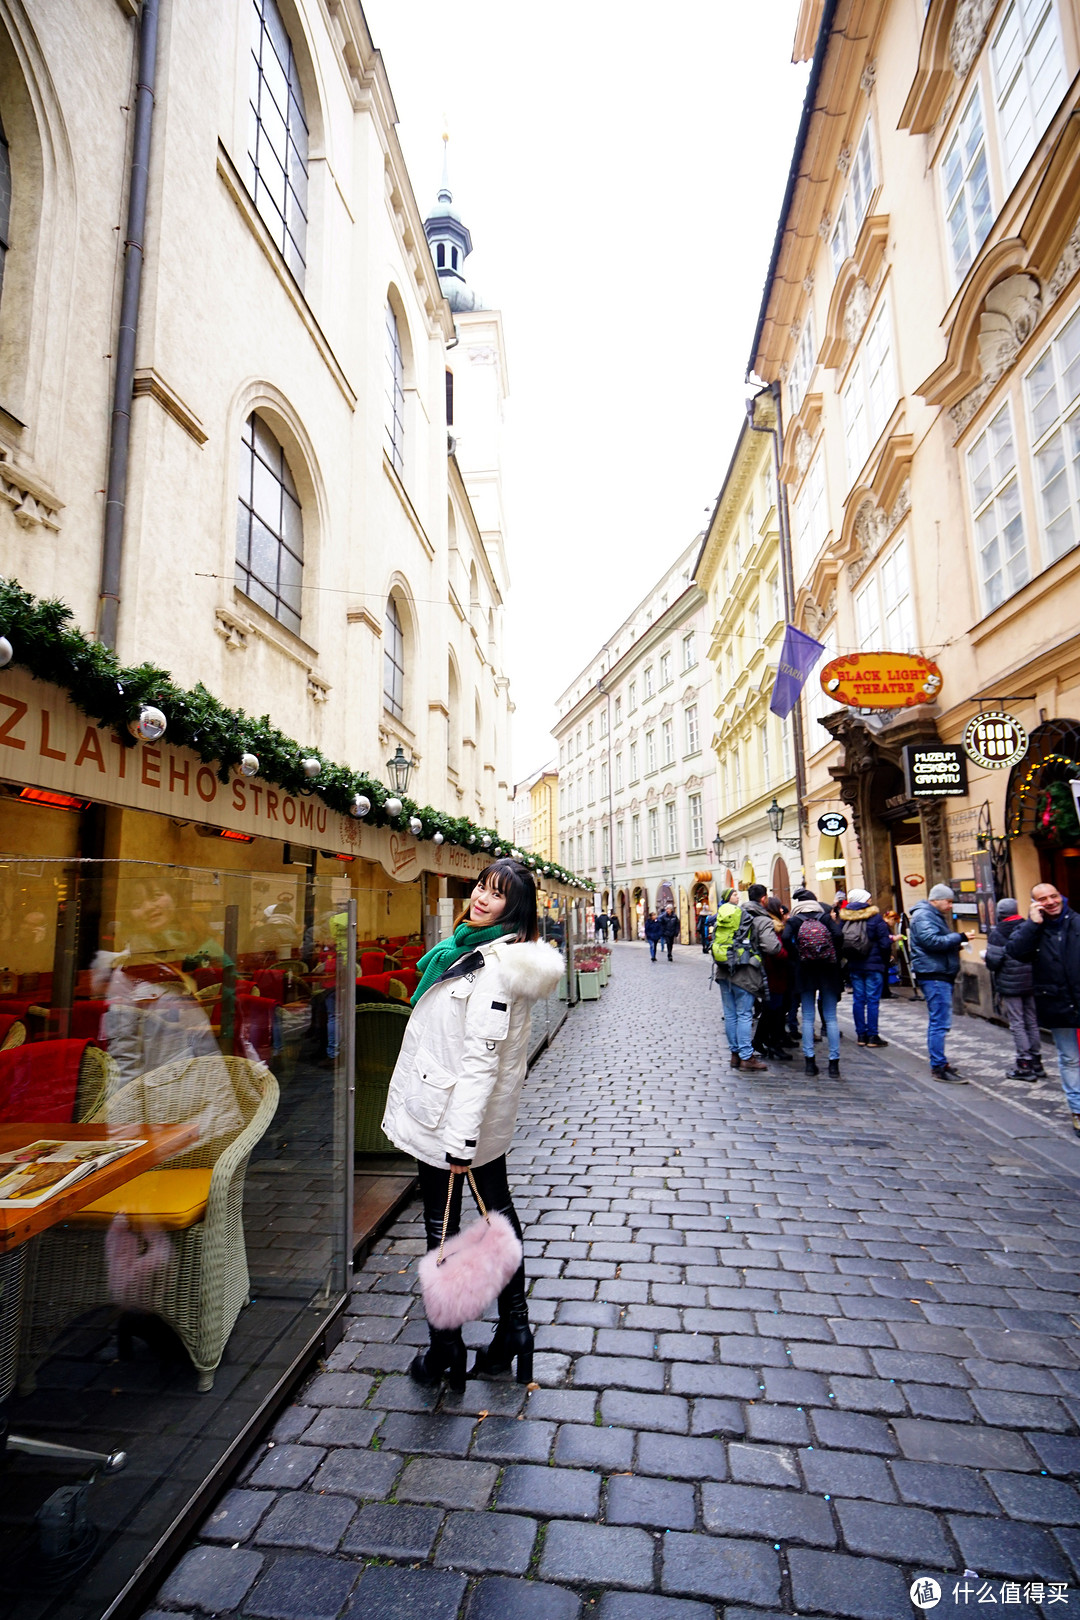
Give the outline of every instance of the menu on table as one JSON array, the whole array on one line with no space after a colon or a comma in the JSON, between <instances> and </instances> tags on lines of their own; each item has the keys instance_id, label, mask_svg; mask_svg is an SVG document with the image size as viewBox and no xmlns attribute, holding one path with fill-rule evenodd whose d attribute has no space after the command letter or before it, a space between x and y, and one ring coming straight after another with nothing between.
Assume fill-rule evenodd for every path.
<instances>
[{"instance_id":1,"label":"menu on table","mask_svg":"<svg viewBox=\"0 0 1080 1620\"><path fill-rule=\"evenodd\" d=\"M40 1139L24 1146L0 1154L0 1208L34 1208L57 1195L79 1180L143 1145L146 1139L112 1139L91 1140Z\"/></svg>"}]
</instances>

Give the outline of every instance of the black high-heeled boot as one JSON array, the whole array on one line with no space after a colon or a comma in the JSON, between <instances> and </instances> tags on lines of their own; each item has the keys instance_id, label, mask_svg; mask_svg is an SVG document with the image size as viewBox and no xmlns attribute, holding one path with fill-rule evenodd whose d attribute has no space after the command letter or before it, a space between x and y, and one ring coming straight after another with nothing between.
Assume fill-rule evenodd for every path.
<instances>
[{"instance_id":1,"label":"black high-heeled boot","mask_svg":"<svg viewBox=\"0 0 1080 1620\"><path fill-rule=\"evenodd\" d=\"M430 1346L426 1351L419 1352L410 1365L409 1376L422 1387L433 1387L444 1380L452 1391L459 1394L464 1392L466 1384L466 1350L460 1329L438 1330L429 1326Z\"/></svg>"},{"instance_id":2,"label":"black high-heeled boot","mask_svg":"<svg viewBox=\"0 0 1080 1620\"><path fill-rule=\"evenodd\" d=\"M499 1319L489 1346L478 1349L469 1377L488 1377L506 1373L516 1360L516 1380L520 1385L532 1382L534 1345L533 1335L529 1324L524 1272L522 1267L499 1296Z\"/></svg>"}]
</instances>

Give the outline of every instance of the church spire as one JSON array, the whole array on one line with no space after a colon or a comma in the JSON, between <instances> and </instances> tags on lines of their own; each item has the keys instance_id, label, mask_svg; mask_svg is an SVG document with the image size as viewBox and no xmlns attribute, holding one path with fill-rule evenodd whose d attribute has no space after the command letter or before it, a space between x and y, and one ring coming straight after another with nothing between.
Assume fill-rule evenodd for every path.
<instances>
[{"instance_id":1,"label":"church spire","mask_svg":"<svg viewBox=\"0 0 1080 1620\"><path fill-rule=\"evenodd\" d=\"M454 207L448 169L448 133L443 133L443 168L436 204L424 222L424 227L444 294L455 311L482 308L482 303L475 291L468 286L463 271L464 262L472 250L471 234Z\"/></svg>"}]
</instances>

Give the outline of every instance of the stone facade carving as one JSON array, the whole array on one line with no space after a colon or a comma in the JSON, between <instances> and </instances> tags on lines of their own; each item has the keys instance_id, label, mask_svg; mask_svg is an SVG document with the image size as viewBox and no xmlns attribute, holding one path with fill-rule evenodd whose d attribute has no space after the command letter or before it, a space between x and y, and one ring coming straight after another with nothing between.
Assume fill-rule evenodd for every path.
<instances>
[{"instance_id":1,"label":"stone facade carving","mask_svg":"<svg viewBox=\"0 0 1080 1620\"><path fill-rule=\"evenodd\" d=\"M21 528L30 531L41 527L54 532L60 529L59 514L63 504L59 499L46 492L44 487L9 460L7 451L0 449L0 498L12 508L14 520Z\"/></svg>"},{"instance_id":2,"label":"stone facade carving","mask_svg":"<svg viewBox=\"0 0 1080 1620\"><path fill-rule=\"evenodd\" d=\"M1037 281L1030 275L1018 273L997 284L987 295L980 323L978 346L980 382L949 411L958 437L995 385L1014 362L1042 313L1042 295Z\"/></svg>"},{"instance_id":3,"label":"stone facade carving","mask_svg":"<svg viewBox=\"0 0 1080 1620\"><path fill-rule=\"evenodd\" d=\"M876 554L910 510L910 482L905 480L891 509L887 512L869 497L864 500L857 511L853 527L857 550L847 567L849 586L853 587L865 572Z\"/></svg>"},{"instance_id":4,"label":"stone facade carving","mask_svg":"<svg viewBox=\"0 0 1080 1620\"><path fill-rule=\"evenodd\" d=\"M815 637L819 638L828 620L828 616L825 609L814 599L810 597L804 605L803 614L803 620L808 633Z\"/></svg>"},{"instance_id":5,"label":"stone facade carving","mask_svg":"<svg viewBox=\"0 0 1080 1620\"><path fill-rule=\"evenodd\" d=\"M227 611L220 608L216 610L214 627L217 634L222 637L228 650L233 652L246 650L248 627L243 621Z\"/></svg>"},{"instance_id":6,"label":"stone facade carving","mask_svg":"<svg viewBox=\"0 0 1080 1620\"><path fill-rule=\"evenodd\" d=\"M815 283L814 270L810 270L804 278L802 284L804 292L808 297L812 293Z\"/></svg>"},{"instance_id":7,"label":"stone facade carving","mask_svg":"<svg viewBox=\"0 0 1080 1620\"><path fill-rule=\"evenodd\" d=\"M832 227L832 215L827 212L822 215L818 228L818 234L824 240L828 238Z\"/></svg>"},{"instance_id":8,"label":"stone facade carving","mask_svg":"<svg viewBox=\"0 0 1080 1620\"><path fill-rule=\"evenodd\" d=\"M949 33L948 52L950 63L958 78L964 79L980 51L997 0L959 0L953 23Z\"/></svg>"},{"instance_id":9,"label":"stone facade carving","mask_svg":"<svg viewBox=\"0 0 1080 1620\"><path fill-rule=\"evenodd\" d=\"M1048 308L1057 298L1080 267L1080 222L1073 229L1060 259L1045 289L1045 303Z\"/></svg>"},{"instance_id":10,"label":"stone facade carving","mask_svg":"<svg viewBox=\"0 0 1080 1620\"><path fill-rule=\"evenodd\" d=\"M871 300L870 290L866 281L860 277L855 283L846 301L843 320L843 330L846 341L853 347L858 341L865 327L869 313Z\"/></svg>"},{"instance_id":11,"label":"stone facade carving","mask_svg":"<svg viewBox=\"0 0 1080 1620\"><path fill-rule=\"evenodd\" d=\"M866 96L870 95L876 82L876 61L870 58L864 67L860 80L860 88Z\"/></svg>"},{"instance_id":12,"label":"stone facade carving","mask_svg":"<svg viewBox=\"0 0 1080 1620\"><path fill-rule=\"evenodd\" d=\"M852 153L850 145L845 144L840 151L837 158L837 168L845 177L849 174L852 158Z\"/></svg>"},{"instance_id":13,"label":"stone facade carving","mask_svg":"<svg viewBox=\"0 0 1080 1620\"><path fill-rule=\"evenodd\" d=\"M812 449L812 442L808 433L801 426L797 432L794 443L794 458L797 474L800 479L805 473L811 457Z\"/></svg>"}]
</instances>

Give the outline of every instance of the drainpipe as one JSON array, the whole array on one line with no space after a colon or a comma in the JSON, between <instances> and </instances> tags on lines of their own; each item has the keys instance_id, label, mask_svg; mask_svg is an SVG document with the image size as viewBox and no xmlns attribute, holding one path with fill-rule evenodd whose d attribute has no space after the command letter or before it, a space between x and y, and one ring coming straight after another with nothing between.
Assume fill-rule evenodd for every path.
<instances>
[{"instance_id":1,"label":"drainpipe","mask_svg":"<svg viewBox=\"0 0 1080 1620\"><path fill-rule=\"evenodd\" d=\"M789 512L786 486L781 480L780 471L784 453L782 409L780 384L775 381L761 392L768 393L774 403L775 427L760 427L755 420L754 404L757 397L748 401L747 412L749 426L753 431L767 433L771 436L777 497L781 576L786 623L793 623L795 595ZM806 880L803 840L808 830L805 806L807 783L802 699L801 692L792 711L800 863Z\"/></svg>"},{"instance_id":2,"label":"drainpipe","mask_svg":"<svg viewBox=\"0 0 1080 1620\"><path fill-rule=\"evenodd\" d=\"M98 638L102 644L114 650L117 636L126 506L135 356L144 250L160 0L142 0L139 30L139 44L121 308L117 337L98 613Z\"/></svg>"}]
</instances>

